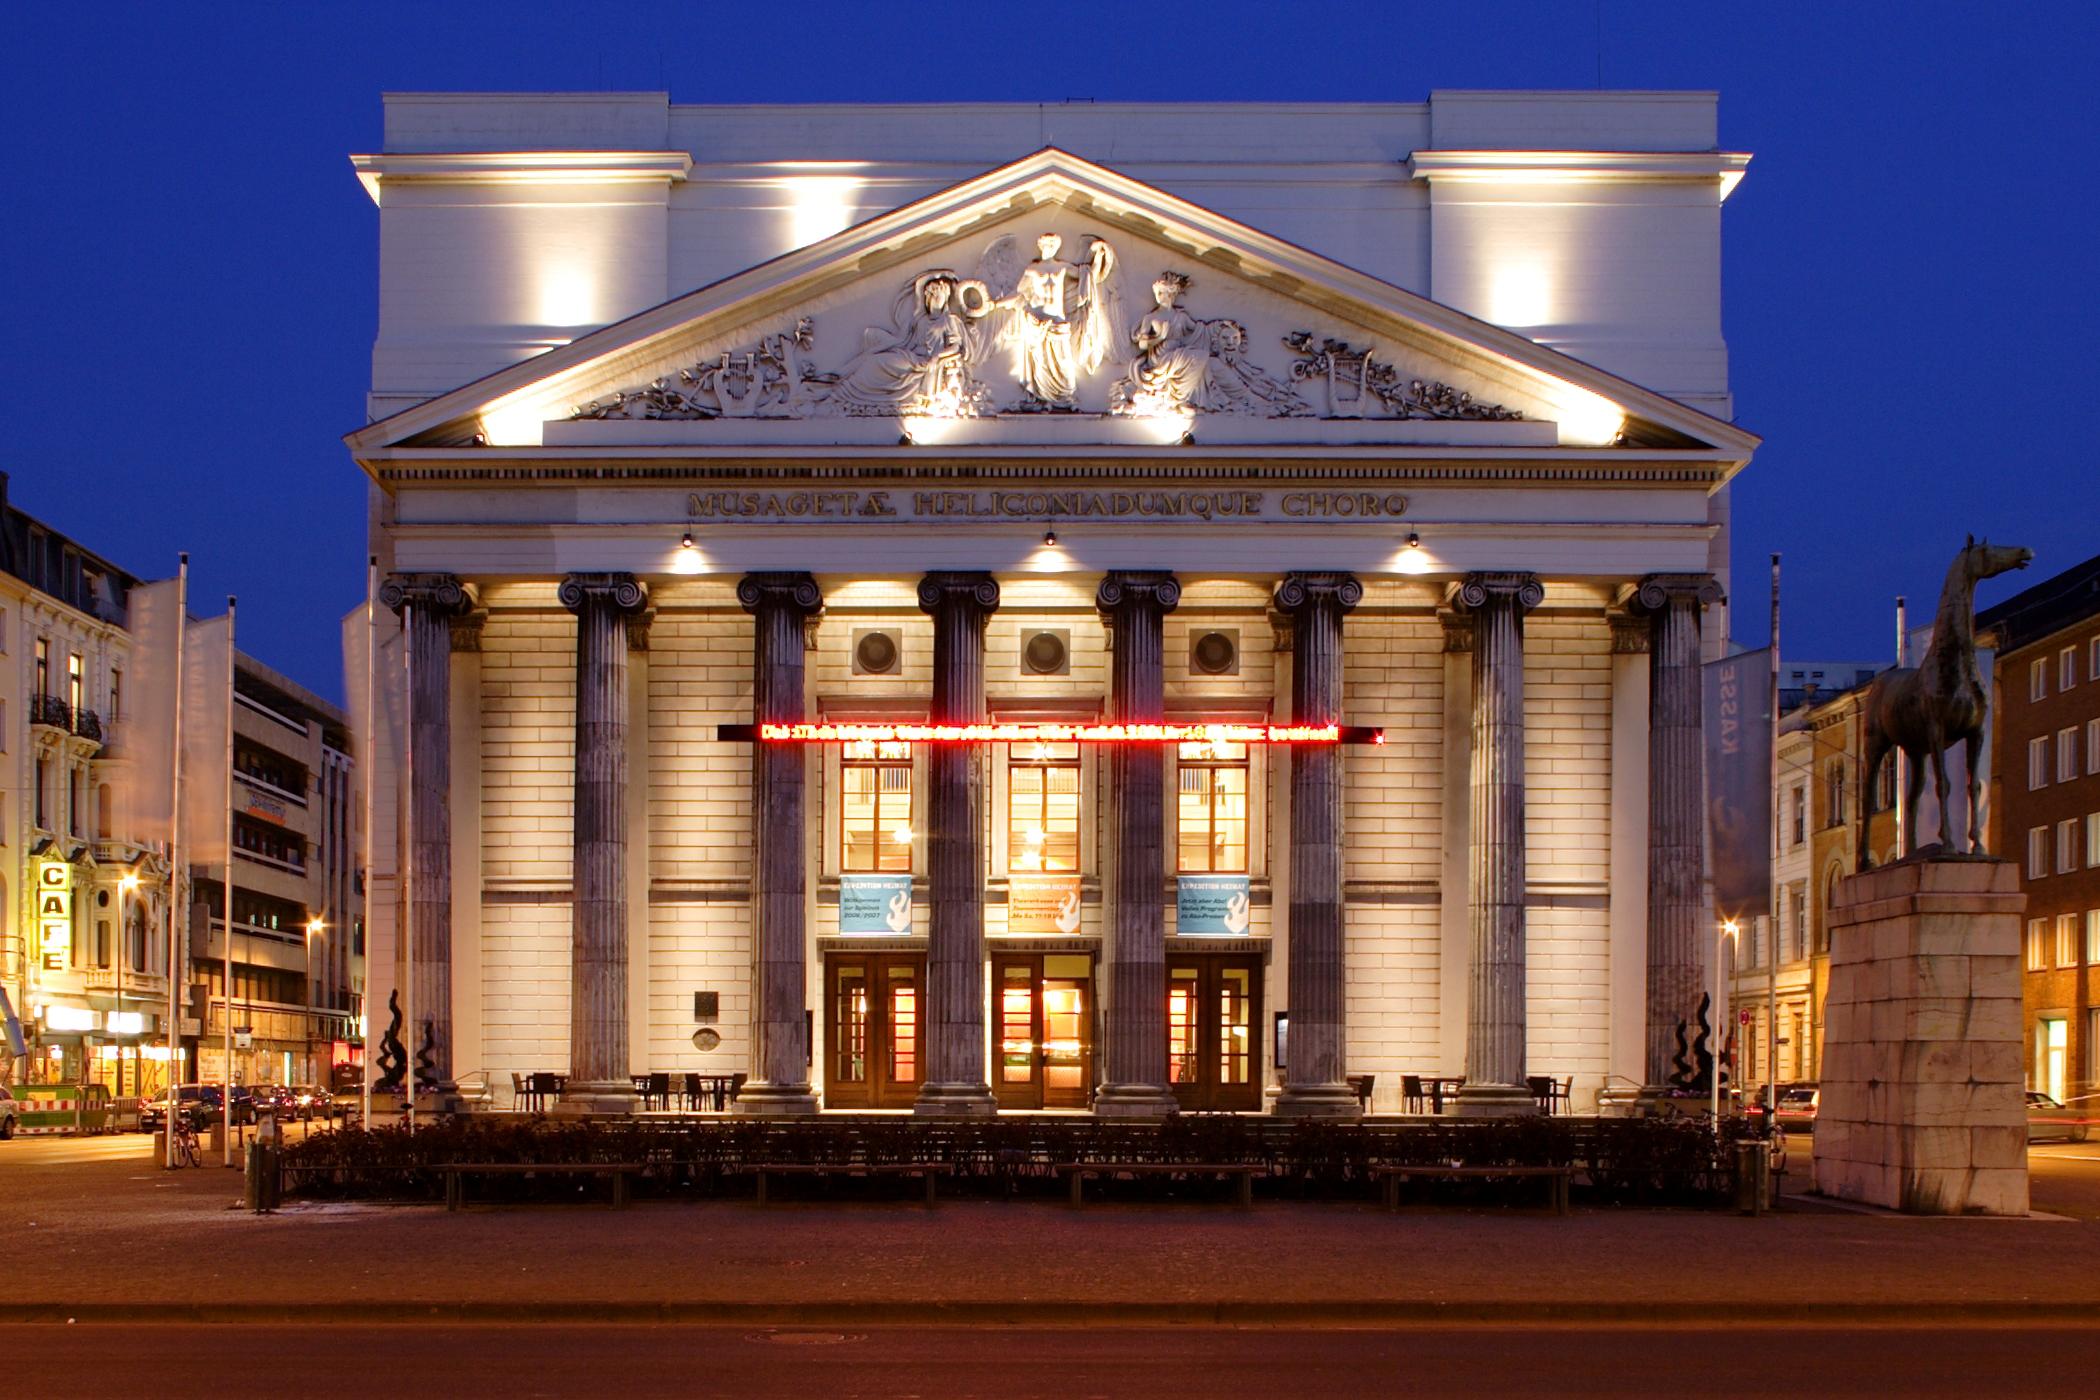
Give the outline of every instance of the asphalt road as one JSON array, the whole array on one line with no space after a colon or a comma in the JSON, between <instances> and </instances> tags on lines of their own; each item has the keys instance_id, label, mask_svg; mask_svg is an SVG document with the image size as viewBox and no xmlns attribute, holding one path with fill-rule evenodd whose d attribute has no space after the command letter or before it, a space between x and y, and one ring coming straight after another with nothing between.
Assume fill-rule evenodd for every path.
<instances>
[{"instance_id":1,"label":"asphalt road","mask_svg":"<svg viewBox=\"0 0 2100 1400\"><path fill-rule=\"evenodd\" d=\"M2056 1142L2034 1143L2029 1149L2030 1197L2032 1209L2089 1221L2100 1221L2100 1139L2078 1144Z\"/></svg>"},{"instance_id":2,"label":"asphalt road","mask_svg":"<svg viewBox=\"0 0 2100 1400\"><path fill-rule=\"evenodd\" d=\"M399 1326L0 1327L12 1393L48 1397L141 1395L218 1400L298 1394L311 1400L436 1397L690 1396L815 1397L1147 1397L1200 1394L1210 1400L1273 1400L1301 1396L1666 1396L1775 1390L1810 1396L2090 1396L2092 1333L2017 1329L1495 1329L1320 1330L1187 1328L1170 1330L875 1329L863 1332L604 1326L419 1327Z\"/></svg>"}]
</instances>

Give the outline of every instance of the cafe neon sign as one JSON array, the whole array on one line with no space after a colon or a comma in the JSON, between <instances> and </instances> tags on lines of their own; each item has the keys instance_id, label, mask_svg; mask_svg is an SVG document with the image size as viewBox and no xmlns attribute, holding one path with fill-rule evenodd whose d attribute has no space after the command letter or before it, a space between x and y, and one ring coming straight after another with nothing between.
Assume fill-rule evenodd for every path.
<instances>
[{"instance_id":1,"label":"cafe neon sign","mask_svg":"<svg viewBox=\"0 0 2100 1400\"><path fill-rule=\"evenodd\" d=\"M1222 723L1131 723L985 722L962 724L919 722L884 723L794 722L717 726L717 738L721 741L802 744L910 743L1249 744L1316 745L1385 743L1385 730L1371 726Z\"/></svg>"}]
</instances>

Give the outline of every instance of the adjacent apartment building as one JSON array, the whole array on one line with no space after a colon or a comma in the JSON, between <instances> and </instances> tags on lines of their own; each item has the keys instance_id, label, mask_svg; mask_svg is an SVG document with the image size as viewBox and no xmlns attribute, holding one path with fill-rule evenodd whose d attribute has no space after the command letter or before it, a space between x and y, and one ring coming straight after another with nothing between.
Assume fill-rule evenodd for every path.
<instances>
[{"instance_id":1,"label":"adjacent apartment building","mask_svg":"<svg viewBox=\"0 0 2100 1400\"><path fill-rule=\"evenodd\" d=\"M326 1083L336 1066L361 1063L363 929L356 887L357 820L348 722L340 708L245 654L236 661L234 687L232 1028L237 1082ZM197 1077L211 1081L223 1074L227 1007L223 872L215 865L193 869L191 1013Z\"/></svg>"},{"instance_id":2,"label":"adjacent apartment building","mask_svg":"<svg viewBox=\"0 0 2100 1400\"><path fill-rule=\"evenodd\" d=\"M2095 556L1978 614L1978 629L1996 634L1998 699L1993 711L1993 744L2004 757L1993 783L1994 851L2021 864L2028 901L2025 935L2025 1009L2030 1048L2029 1086L2066 1101L2100 1092L2100 556Z\"/></svg>"}]
</instances>

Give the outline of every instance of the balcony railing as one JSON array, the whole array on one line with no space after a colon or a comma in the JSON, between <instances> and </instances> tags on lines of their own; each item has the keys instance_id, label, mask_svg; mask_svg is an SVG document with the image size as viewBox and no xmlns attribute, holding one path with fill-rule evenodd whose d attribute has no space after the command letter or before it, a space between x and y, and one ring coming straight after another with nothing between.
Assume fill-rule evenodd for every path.
<instances>
[{"instance_id":1,"label":"balcony railing","mask_svg":"<svg viewBox=\"0 0 2100 1400\"><path fill-rule=\"evenodd\" d=\"M69 731L73 725L70 708L64 700L56 696L45 694L37 694L30 697L30 721L32 725L42 725Z\"/></svg>"},{"instance_id":2,"label":"balcony railing","mask_svg":"<svg viewBox=\"0 0 2100 1400\"><path fill-rule=\"evenodd\" d=\"M78 737L100 743L103 738L103 731L99 715L93 710L82 708L74 712L71 730Z\"/></svg>"}]
</instances>

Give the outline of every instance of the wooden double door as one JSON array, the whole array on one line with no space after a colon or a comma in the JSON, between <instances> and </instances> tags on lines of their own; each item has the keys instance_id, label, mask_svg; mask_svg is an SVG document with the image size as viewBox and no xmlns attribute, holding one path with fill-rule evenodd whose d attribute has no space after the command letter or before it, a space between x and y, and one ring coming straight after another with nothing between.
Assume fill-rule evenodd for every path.
<instances>
[{"instance_id":1,"label":"wooden double door","mask_svg":"<svg viewBox=\"0 0 2100 1400\"><path fill-rule=\"evenodd\" d=\"M1169 948L1167 963L1169 1081L1182 1108L1191 1110L1250 1111L1261 1108L1260 1038L1261 958L1238 954L1180 955Z\"/></svg>"},{"instance_id":2,"label":"wooden double door","mask_svg":"<svg viewBox=\"0 0 2100 1400\"><path fill-rule=\"evenodd\" d=\"M925 955L917 953L832 953L825 957L827 1040L824 1104L836 1108L910 1108L916 1100L924 1073L923 1047Z\"/></svg>"},{"instance_id":3,"label":"wooden double door","mask_svg":"<svg viewBox=\"0 0 2100 1400\"><path fill-rule=\"evenodd\" d=\"M1090 1106L1094 1082L1094 961L1092 953L1002 953L994 948L991 963L991 992L994 1023L993 1090L1000 1109L1084 1109Z\"/></svg>"}]
</instances>

